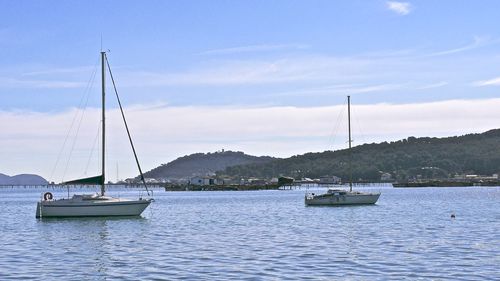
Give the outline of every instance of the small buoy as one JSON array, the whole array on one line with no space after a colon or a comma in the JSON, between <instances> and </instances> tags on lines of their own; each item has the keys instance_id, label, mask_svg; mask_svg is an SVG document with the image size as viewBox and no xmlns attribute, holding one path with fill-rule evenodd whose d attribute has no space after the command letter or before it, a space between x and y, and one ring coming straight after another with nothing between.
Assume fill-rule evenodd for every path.
<instances>
[{"instance_id":1,"label":"small buoy","mask_svg":"<svg viewBox=\"0 0 500 281\"><path fill-rule=\"evenodd\" d=\"M455 219L453 218L455 218L455 214L451 214L451 218Z\"/></svg>"}]
</instances>

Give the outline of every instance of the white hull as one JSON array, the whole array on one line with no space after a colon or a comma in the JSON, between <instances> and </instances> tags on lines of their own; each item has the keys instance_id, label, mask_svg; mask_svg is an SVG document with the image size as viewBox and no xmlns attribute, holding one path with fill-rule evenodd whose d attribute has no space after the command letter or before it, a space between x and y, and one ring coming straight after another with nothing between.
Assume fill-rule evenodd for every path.
<instances>
[{"instance_id":1,"label":"white hull","mask_svg":"<svg viewBox=\"0 0 500 281\"><path fill-rule=\"evenodd\" d=\"M380 193L373 193L351 192L334 192L330 193L317 195L311 194L306 194L305 199L305 204L313 206L317 205L320 206L331 206L352 205L356 205L375 204L378 200Z\"/></svg>"},{"instance_id":2,"label":"white hull","mask_svg":"<svg viewBox=\"0 0 500 281\"><path fill-rule=\"evenodd\" d=\"M109 216L138 216L148 207L152 200L143 199L135 200L119 199L108 197L94 197L95 200L89 199L81 199L80 196L75 196L71 199L49 200L42 201L37 203L36 218L53 217L86 217Z\"/></svg>"}]
</instances>

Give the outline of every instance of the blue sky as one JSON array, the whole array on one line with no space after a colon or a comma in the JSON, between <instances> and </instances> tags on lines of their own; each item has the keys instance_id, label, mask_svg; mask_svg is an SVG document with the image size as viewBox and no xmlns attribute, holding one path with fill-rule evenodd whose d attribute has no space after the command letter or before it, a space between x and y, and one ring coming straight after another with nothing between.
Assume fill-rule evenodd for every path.
<instances>
[{"instance_id":1,"label":"blue sky","mask_svg":"<svg viewBox=\"0 0 500 281\"><path fill-rule=\"evenodd\" d=\"M36 134L7 133L0 138L1 152L9 157L11 163L0 163L0 173L39 172L48 178L48 168L38 168L42 163L55 161L68 125L66 121L87 91L87 86L98 61L102 36L125 107L138 112L135 125L146 137L137 136L139 149L142 143L146 170L185 154L222 148L243 150L250 153L285 156L312 151L341 148L345 143L332 143L330 138L338 112L345 104L345 96L350 93L355 104L375 109L380 105L407 106L415 109L414 120L399 125L400 131L366 130L366 142L395 139L411 135L433 135L440 136L480 131L491 127L490 119L499 117L493 111L477 118L468 108L467 101L488 105L496 105L500 81L500 36L498 15L500 1L185 1L0 1L0 120L0 130L12 132L12 124L31 132L32 121L49 120L54 126ZM233 115L256 110L281 116L276 126L292 125L282 117L296 114L286 110L310 110L303 114L308 117L329 107L318 120L326 120L317 134L295 127L297 135L280 135L264 128L271 117L242 116L230 125L227 117L209 118L227 110ZM467 127L441 122L439 112L430 113L437 127L411 126L422 119L417 108L438 104L446 110L453 110L465 120L477 120ZM99 106L98 78L92 85L88 108L95 109ZM188 113L192 116L182 124L192 130L184 133L169 120ZM230 133L228 137L216 137L221 135L205 128L224 125ZM158 123L153 131L141 131L148 123ZM367 128L376 126L370 123L374 118L360 120ZM149 120L144 116L156 110L156 120ZM29 148L23 150L12 147L21 143ZM386 116L384 120L402 119L396 116ZM110 159L123 160L118 152ZM46 139L47 147L40 146L40 139ZM132 176L133 172L124 168L125 174ZM110 109L117 105L110 100ZM26 159L34 160L27 166Z\"/></svg>"}]
</instances>

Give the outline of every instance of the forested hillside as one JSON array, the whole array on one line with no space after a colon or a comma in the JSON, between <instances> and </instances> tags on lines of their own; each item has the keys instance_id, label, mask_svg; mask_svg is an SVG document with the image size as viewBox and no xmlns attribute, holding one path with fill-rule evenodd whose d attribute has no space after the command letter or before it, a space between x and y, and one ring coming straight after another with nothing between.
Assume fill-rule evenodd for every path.
<instances>
[{"instance_id":1,"label":"forested hillside","mask_svg":"<svg viewBox=\"0 0 500 281\"><path fill-rule=\"evenodd\" d=\"M201 175L201 176L219 171L231 166L254 163L257 164L262 164L274 160L275 158L265 156L259 157L248 155L242 152L222 151L223 152L205 153L197 153L181 157L167 164L164 164L145 173L144 175L146 178L165 179L181 179L189 178L193 176Z\"/></svg>"},{"instance_id":2,"label":"forested hillside","mask_svg":"<svg viewBox=\"0 0 500 281\"><path fill-rule=\"evenodd\" d=\"M488 175L500 172L500 129L495 129L484 133L442 138L423 137L419 138L411 137L399 141L360 145L352 148L352 168L354 180L379 181L382 173L391 173L394 179L403 180L414 178L418 175L424 178L436 178L452 176L456 174L479 174ZM278 159L265 163L257 163L245 165L232 166L219 173L220 175L269 178L280 175L298 178L306 177L317 178L326 175L335 175L347 180L349 174L348 163L349 155L348 150L338 150L319 153L309 153L284 159Z\"/></svg>"}]
</instances>

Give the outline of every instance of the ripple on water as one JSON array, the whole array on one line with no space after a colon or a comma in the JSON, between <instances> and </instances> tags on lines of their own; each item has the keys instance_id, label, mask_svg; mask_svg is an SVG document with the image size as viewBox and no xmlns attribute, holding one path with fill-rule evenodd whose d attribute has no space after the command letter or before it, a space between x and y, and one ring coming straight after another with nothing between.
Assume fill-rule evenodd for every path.
<instances>
[{"instance_id":1,"label":"ripple on water","mask_svg":"<svg viewBox=\"0 0 500 281\"><path fill-rule=\"evenodd\" d=\"M0 280L225 280L328 280L335 279L358 280L477 280L500 279L498 268L500 261L500 218L498 206L500 199L500 187L487 188L411 189L383 189L381 198L376 206L329 208L304 207L302 191L212 192L155 192L156 202L144 213L143 218L109 219L34 219L35 203L43 189L0 189L0 207L5 214L0 219L2 227L0 265ZM110 190L123 196L136 196L136 190ZM450 219L450 213L456 214L456 219ZM65 193L53 190L57 196Z\"/></svg>"}]
</instances>

